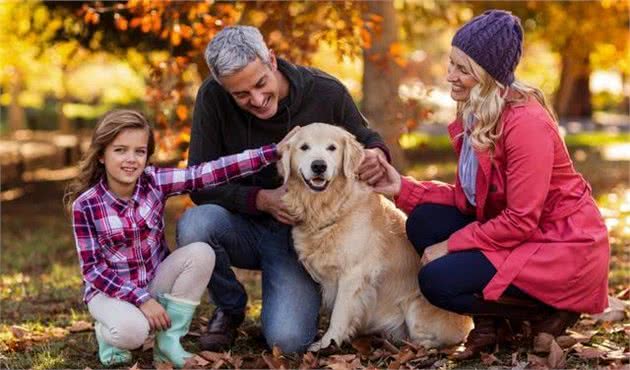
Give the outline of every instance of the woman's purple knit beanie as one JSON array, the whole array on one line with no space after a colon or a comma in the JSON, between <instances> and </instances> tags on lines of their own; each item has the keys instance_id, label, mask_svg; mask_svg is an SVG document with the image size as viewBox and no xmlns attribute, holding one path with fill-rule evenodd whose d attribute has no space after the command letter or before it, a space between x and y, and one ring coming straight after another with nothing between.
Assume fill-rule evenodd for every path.
<instances>
[{"instance_id":1,"label":"woman's purple knit beanie","mask_svg":"<svg viewBox=\"0 0 630 370\"><path fill-rule=\"evenodd\" d=\"M514 78L514 72L522 54L523 30L519 18L506 11L500 10L489 10L474 18L459 29L456 33L451 44L464 52L478 64L496 80L506 86L512 85Z\"/></svg>"}]
</instances>

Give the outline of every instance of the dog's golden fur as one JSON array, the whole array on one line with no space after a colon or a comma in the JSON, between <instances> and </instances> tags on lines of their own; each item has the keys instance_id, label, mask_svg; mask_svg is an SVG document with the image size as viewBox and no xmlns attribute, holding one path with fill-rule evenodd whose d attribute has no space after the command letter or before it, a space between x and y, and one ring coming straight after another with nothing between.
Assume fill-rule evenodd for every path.
<instances>
[{"instance_id":1,"label":"dog's golden fur","mask_svg":"<svg viewBox=\"0 0 630 370\"><path fill-rule=\"evenodd\" d=\"M302 128L282 150L282 160L279 164L279 172L284 176L288 191L283 199L291 213L298 216L301 222L293 228L294 244L299 257L308 272L321 286L324 306L332 312L329 328L320 340L311 346L311 350L325 348L333 341L339 344L360 333L382 333L395 340L408 339L428 347L436 347L458 343L463 340L471 328L471 319L445 311L429 304L420 293L417 277L421 266L420 258L406 238L405 227L406 216L384 197L375 193L364 183L357 180L355 174L362 159L362 148L352 135L340 128L331 125L315 123ZM309 168L315 160L325 163L328 171L309 183L312 174ZM321 184L324 180L328 181L325 190L314 191L312 186Z\"/></svg>"}]
</instances>

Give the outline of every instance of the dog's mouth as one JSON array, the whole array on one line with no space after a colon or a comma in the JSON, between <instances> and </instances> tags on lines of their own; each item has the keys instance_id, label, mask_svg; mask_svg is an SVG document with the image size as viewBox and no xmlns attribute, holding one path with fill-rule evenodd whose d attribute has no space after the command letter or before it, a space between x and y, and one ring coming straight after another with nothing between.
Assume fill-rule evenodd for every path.
<instances>
[{"instance_id":1,"label":"dog's mouth","mask_svg":"<svg viewBox=\"0 0 630 370\"><path fill-rule=\"evenodd\" d=\"M315 176L309 179L308 180L300 170L300 172L303 180L310 189L316 192L320 192L325 190L327 187L330 181L326 179L322 176Z\"/></svg>"}]
</instances>

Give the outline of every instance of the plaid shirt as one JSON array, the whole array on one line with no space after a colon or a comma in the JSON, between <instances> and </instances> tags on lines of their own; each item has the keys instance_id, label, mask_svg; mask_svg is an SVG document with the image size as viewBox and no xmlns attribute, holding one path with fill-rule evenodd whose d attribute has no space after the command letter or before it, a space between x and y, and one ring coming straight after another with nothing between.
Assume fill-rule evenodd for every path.
<instances>
[{"instance_id":1,"label":"plaid shirt","mask_svg":"<svg viewBox=\"0 0 630 370\"><path fill-rule=\"evenodd\" d=\"M73 204L73 228L80 265L85 284L84 299L86 303L99 292L131 303L137 306L152 298L146 288L155 275L156 269L169 253L164 237L164 227L163 214L166 197L223 184L233 179L255 173L279 158L275 145L270 145L221 158L184 169L147 167L137 181L132 198L125 202L108 190L105 178L79 196Z\"/></svg>"}]
</instances>

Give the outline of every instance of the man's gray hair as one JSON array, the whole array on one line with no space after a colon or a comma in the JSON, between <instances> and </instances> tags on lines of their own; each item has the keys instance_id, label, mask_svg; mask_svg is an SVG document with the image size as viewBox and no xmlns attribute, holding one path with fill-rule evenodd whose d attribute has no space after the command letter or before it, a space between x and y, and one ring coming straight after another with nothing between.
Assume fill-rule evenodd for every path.
<instances>
[{"instance_id":1,"label":"man's gray hair","mask_svg":"<svg viewBox=\"0 0 630 370\"><path fill-rule=\"evenodd\" d=\"M219 78L232 74L239 71L259 57L263 63L270 64L270 53L265 43L262 35L257 28L249 26L231 26L223 29L210 41L205 51L205 59L213 78L219 82Z\"/></svg>"}]
</instances>

